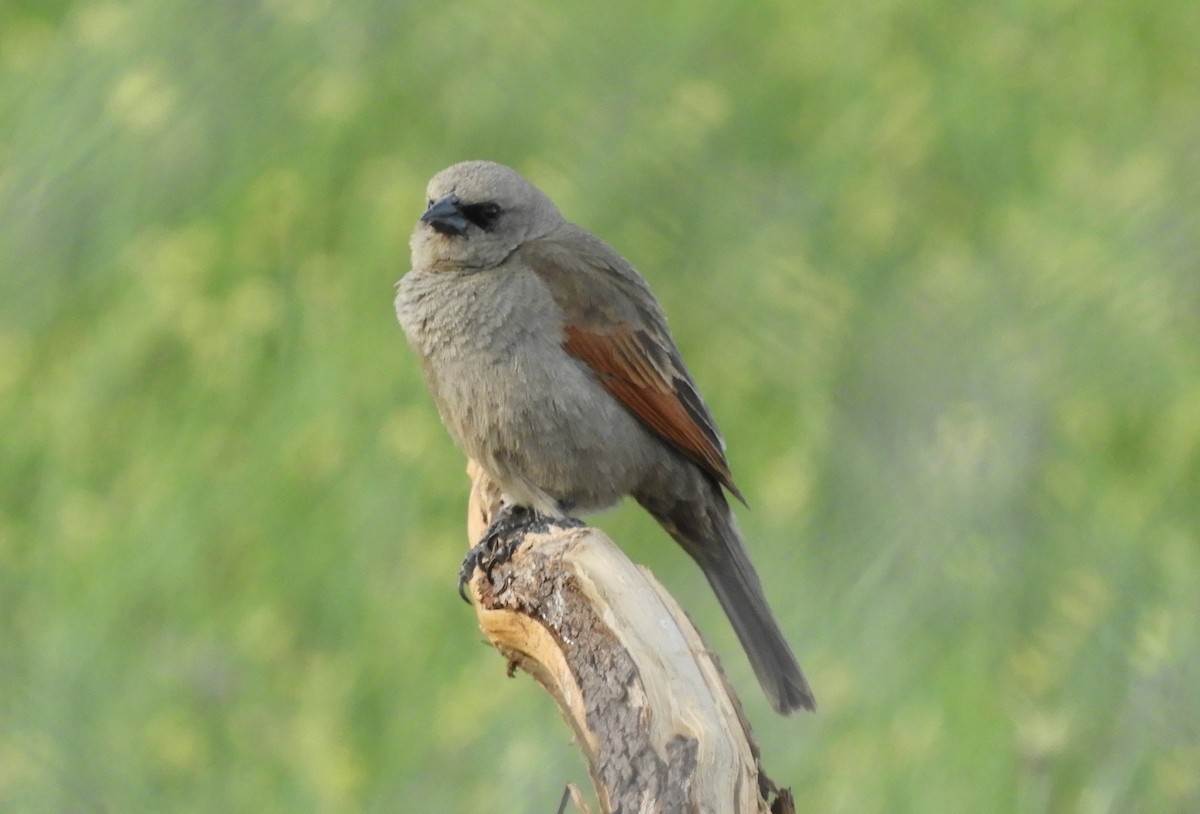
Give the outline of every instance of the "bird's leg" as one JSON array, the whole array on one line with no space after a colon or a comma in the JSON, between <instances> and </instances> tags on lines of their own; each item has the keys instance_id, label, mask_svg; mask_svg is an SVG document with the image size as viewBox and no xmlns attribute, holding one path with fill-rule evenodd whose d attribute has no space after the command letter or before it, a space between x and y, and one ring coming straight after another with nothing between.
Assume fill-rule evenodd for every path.
<instances>
[{"instance_id":1,"label":"bird's leg","mask_svg":"<svg viewBox=\"0 0 1200 814\"><path fill-rule=\"evenodd\" d=\"M466 602L470 602L466 594L466 587L477 568L481 569L490 580L493 568L510 559L528 532L547 530L551 524L568 527L583 525L581 521L570 518L560 518L542 513L532 508L504 501L478 543L470 549L461 565L458 584L459 595Z\"/></svg>"},{"instance_id":2,"label":"bird's leg","mask_svg":"<svg viewBox=\"0 0 1200 814\"><path fill-rule=\"evenodd\" d=\"M520 532L542 519L541 515L531 508L512 503L505 500L478 542L470 549L460 568L458 591L461 598L470 603L465 590L476 569L480 568L490 579L492 569L510 558L523 536Z\"/></svg>"}]
</instances>

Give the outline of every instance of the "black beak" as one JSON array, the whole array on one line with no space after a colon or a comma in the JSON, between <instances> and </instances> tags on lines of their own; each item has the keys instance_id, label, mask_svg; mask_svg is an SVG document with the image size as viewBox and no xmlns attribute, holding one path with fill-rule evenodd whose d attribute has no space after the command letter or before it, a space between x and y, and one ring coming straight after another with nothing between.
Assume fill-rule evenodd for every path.
<instances>
[{"instance_id":1,"label":"black beak","mask_svg":"<svg viewBox=\"0 0 1200 814\"><path fill-rule=\"evenodd\" d=\"M454 194L449 194L435 201L421 216L420 221L429 225L436 231L443 235L460 236L464 234L470 222L461 210L459 198Z\"/></svg>"}]
</instances>

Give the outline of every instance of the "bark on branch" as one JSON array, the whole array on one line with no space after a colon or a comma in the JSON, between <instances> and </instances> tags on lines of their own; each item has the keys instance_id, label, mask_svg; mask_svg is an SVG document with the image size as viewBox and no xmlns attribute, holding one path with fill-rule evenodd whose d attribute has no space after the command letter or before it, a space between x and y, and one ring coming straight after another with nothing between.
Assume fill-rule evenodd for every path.
<instances>
[{"instance_id":1,"label":"bark on branch","mask_svg":"<svg viewBox=\"0 0 1200 814\"><path fill-rule=\"evenodd\" d=\"M586 758L602 810L606 812L708 812L723 814L788 814L795 811L789 791L777 789L761 770L758 749L739 703L716 660L678 604L647 571L633 564L604 534L592 528L552 527L525 533L510 559L491 568L490 575L477 568L469 583L479 622L490 643L508 660L510 676L517 667L532 675L557 703ZM467 527L472 544L480 539L499 503L496 489L472 461L467 470L473 481Z\"/></svg>"}]
</instances>

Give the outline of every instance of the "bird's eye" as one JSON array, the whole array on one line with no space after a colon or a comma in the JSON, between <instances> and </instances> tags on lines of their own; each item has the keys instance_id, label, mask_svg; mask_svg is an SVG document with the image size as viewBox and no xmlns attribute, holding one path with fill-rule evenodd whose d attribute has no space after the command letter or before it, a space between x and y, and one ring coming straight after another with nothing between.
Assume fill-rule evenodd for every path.
<instances>
[{"instance_id":1,"label":"bird's eye","mask_svg":"<svg viewBox=\"0 0 1200 814\"><path fill-rule=\"evenodd\" d=\"M492 201L478 204L461 206L462 214L472 223L484 231L491 231L502 212L501 207Z\"/></svg>"},{"instance_id":2,"label":"bird's eye","mask_svg":"<svg viewBox=\"0 0 1200 814\"><path fill-rule=\"evenodd\" d=\"M435 202L432 198L427 200L427 210L433 207L433 206Z\"/></svg>"}]
</instances>

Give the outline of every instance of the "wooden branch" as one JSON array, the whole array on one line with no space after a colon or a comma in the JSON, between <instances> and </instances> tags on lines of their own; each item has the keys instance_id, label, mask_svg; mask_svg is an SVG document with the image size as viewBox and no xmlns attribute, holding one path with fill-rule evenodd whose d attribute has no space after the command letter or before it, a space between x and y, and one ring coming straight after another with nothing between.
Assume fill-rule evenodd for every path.
<instances>
[{"instance_id":1,"label":"wooden branch","mask_svg":"<svg viewBox=\"0 0 1200 814\"><path fill-rule=\"evenodd\" d=\"M634 565L603 533L589 527L553 526L524 533L511 558L485 572L477 568L470 582L479 623L490 643L508 660L510 676L518 667L533 676L558 704L585 755L603 812L714 812L738 814L794 813L790 792L777 789L760 769L758 749L740 706L716 660L678 604L647 571ZM472 542L479 540L499 504L498 491L472 462L467 469L473 480L467 528Z\"/></svg>"}]
</instances>

